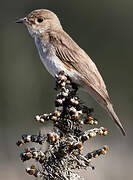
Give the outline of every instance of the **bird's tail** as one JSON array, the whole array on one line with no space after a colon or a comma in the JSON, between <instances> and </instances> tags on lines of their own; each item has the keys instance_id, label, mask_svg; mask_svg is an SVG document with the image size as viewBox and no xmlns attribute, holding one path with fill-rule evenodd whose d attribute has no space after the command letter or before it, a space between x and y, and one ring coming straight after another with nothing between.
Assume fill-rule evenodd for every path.
<instances>
[{"instance_id":1,"label":"bird's tail","mask_svg":"<svg viewBox=\"0 0 133 180\"><path fill-rule=\"evenodd\" d=\"M106 109L111 117L115 122L120 129L123 135L124 135L125 137L126 133L120 121L113 108L112 104L109 103L107 106L107 109Z\"/></svg>"}]
</instances>

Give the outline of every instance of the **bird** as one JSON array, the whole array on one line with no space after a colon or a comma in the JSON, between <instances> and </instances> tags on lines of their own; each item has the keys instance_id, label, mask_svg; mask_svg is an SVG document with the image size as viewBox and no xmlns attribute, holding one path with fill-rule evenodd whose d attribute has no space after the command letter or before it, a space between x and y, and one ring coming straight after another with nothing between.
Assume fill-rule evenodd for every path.
<instances>
[{"instance_id":1,"label":"bird","mask_svg":"<svg viewBox=\"0 0 133 180\"><path fill-rule=\"evenodd\" d=\"M95 64L83 49L66 33L61 24L59 19L55 13L49 10L45 9L38 9L32 11L26 16L17 20L16 23L20 23L25 24L30 34L34 39L37 48L42 62L49 73L54 77L58 75L60 71L64 71L66 75L68 75L72 81L74 83L80 88L87 92L90 95L105 109L114 121L121 131L125 137L126 133L118 117L115 112L105 84L103 79L98 70Z\"/></svg>"}]
</instances>

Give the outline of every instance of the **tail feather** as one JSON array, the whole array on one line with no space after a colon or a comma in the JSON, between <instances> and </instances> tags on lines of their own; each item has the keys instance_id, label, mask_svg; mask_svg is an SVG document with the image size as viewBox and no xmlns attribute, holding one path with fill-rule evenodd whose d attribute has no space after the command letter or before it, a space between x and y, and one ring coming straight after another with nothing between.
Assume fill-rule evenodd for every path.
<instances>
[{"instance_id":1,"label":"tail feather","mask_svg":"<svg viewBox=\"0 0 133 180\"><path fill-rule=\"evenodd\" d=\"M126 133L120 121L113 108L112 104L108 104L107 106L107 110L112 119L114 120L117 125L120 129L123 135L124 135L125 137Z\"/></svg>"}]
</instances>

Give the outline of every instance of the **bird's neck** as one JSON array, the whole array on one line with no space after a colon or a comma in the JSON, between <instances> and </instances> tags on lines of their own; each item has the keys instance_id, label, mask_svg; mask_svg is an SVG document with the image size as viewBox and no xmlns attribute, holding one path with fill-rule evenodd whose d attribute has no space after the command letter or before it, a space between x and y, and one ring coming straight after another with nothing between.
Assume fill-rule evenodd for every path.
<instances>
[{"instance_id":1,"label":"bird's neck","mask_svg":"<svg viewBox=\"0 0 133 180\"><path fill-rule=\"evenodd\" d=\"M48 33L44 33L46 34L38 35L34 36L35 42L38 44L43 44L44 47L48 47L49 43L49 37Z\"/></svg>"}]
</instances>

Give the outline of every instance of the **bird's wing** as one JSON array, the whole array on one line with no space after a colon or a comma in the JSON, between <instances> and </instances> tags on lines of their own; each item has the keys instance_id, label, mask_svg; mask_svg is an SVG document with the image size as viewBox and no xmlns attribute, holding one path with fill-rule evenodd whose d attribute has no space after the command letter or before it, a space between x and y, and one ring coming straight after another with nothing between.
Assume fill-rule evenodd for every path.
<instances>
[{"instance_id":1,"label":"bird's wing","mask_svg":"<svg viewBox=\"0 0 133 180\"><path fill-rule=\"evenodd\" d=\"M86 83L97 93L106 101L108 100L110 103L110 99L104 82L96 66L90 58L71 38L68 34L63 31L61 32L54 32L54 31L49 34L51 44L52 44L55 50L56 55L64 64L67 68L74 69L79 72L82 76L85 82Z\"/></svg>"}]
</instances>

